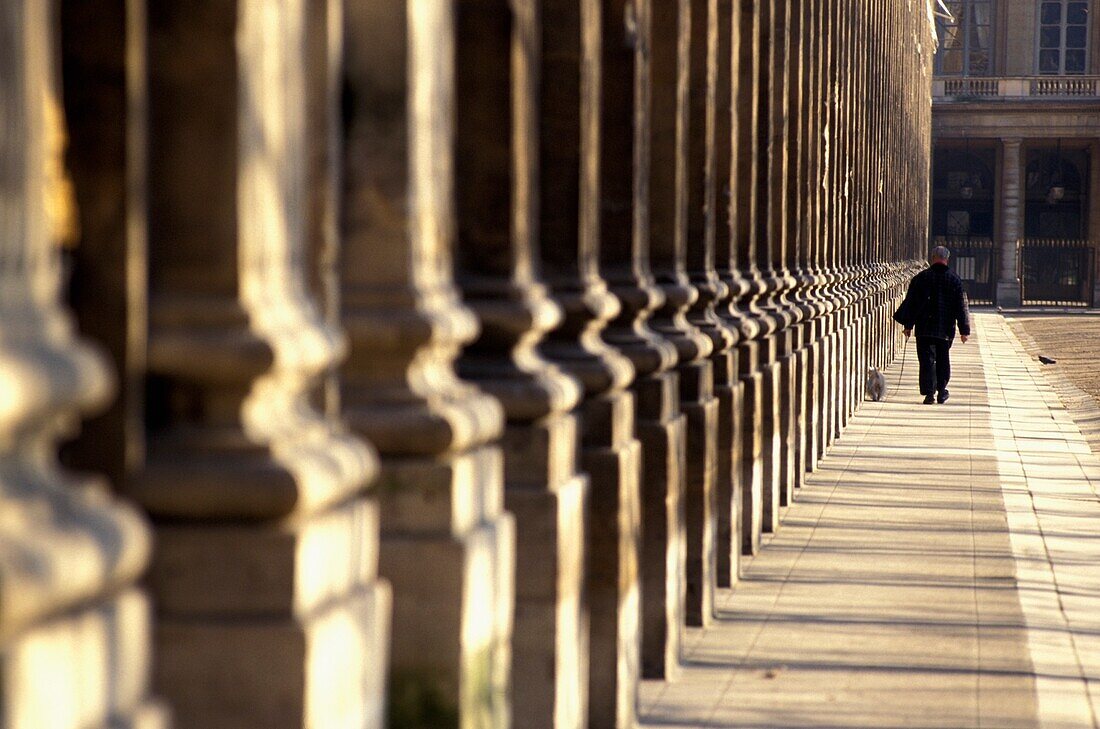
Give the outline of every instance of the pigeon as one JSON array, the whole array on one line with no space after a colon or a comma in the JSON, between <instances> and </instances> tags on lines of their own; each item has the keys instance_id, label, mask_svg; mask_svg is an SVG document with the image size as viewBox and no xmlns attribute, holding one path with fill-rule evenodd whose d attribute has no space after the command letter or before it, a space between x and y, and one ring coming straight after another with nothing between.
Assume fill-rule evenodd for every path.
<instances>
[{"instance_id":1,"label":"pigeon","mask_svg":"<svg viewBox=\"0 0 1100 729\"><path fill-rule=\"evenodd\" d=\"M1056 360L1050 358L1043 355L1038 355L1038 360L1043 364L1047 365L1056 363Z\"/></svg>"}]
</instances>

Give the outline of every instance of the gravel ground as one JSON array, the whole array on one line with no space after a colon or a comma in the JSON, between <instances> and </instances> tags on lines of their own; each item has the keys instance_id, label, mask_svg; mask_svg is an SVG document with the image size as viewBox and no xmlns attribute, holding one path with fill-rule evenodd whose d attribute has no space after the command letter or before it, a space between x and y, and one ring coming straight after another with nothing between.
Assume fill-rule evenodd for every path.
<instances>
[{"instance_id":1,"label":"gravel ground","mask_svg":"<svg viewBox=\"0 0 1100 729\"><path fill-rule=\"evenodd\" d=\"M1041 368L1088 440L1093 450L1100 453L1100 312L1083 312L1075 314L1033 314L1025 312L1006 315L1011 327L1026 349L1034 356L1042 355L1056 360L1056 364L1045 365Z\"/></svg>"}]
</instances>

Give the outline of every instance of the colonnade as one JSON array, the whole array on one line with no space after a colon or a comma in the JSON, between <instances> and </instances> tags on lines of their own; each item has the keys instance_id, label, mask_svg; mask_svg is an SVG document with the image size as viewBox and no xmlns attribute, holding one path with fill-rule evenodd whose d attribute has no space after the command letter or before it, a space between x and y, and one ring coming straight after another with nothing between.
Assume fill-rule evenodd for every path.
<instances>
[{"instance_id":1,"label":"colonnade","mask_svg":"<svg viewBox=\"0 0 1100 729\"><path fill-rule=\"evenodd\" d=\"M889 315L925 251L928 197L931 60L935 44L925 0L255 0L188 2L2 0L0 11L0 727L118 727L633 727L641 678L676 680L685 628L713 620L716 589L737 585L741 558L758 551L861 400L866 368L888 364L898 343Z\"/></svg>"}]
</instances>

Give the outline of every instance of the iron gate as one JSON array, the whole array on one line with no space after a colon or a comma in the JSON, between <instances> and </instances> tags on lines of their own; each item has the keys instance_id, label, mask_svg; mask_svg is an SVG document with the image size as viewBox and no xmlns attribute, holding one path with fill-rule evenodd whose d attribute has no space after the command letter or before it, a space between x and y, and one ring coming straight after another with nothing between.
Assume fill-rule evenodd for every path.
<instances>
[{"instance_id":1,"label":"iron gate","mask_svg":"<svg viewBox=\"0 0 1100 729\"><path fill-rule=\"evenodd\" d=\"M1087 307L1093 304L1094 259L1095 251L1092 244L1085 240L1039 239L1027 239L1021 242L1019 259L1022 303L1026 305L1078 306Z\"/></svg>"}]
</instances>

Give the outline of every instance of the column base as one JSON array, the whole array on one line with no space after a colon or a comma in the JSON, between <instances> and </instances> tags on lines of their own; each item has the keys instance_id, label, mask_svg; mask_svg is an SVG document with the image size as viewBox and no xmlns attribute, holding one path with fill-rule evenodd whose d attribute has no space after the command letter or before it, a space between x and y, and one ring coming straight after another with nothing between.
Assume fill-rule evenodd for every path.
<instances>
[{"instance_id":1,"label":"column base","mask_svg":"<svg viewBox=\"0 0 1100 729\"><path fill-rule=\"evenodd\" d=\"M685 625L705 627L712 623L714 612L714 593L716 581L715 554L717 523L717 505L715 499L715 483L717 475L717 437L719 404L713 393L713 365L709 360L684 367L680 369L682 406L686 421L686 477L684 493L686 548L684 568L686 582Z\"/></svg>"},{"instance_id":2,"label":"column base","mask_svg":"<svg viewBox=\"0 0 1100 729\"><path fill-rule=\"evenodd\" d=\"M235 619L210 618L177 620L164 616L157 624L155 648L159 665L157 688L170 701L177 725L213 728L298 729L317 726L384 726L384 681L389 628L390 592L385 584L375 584L306 617Z\"/></svg>"},{"instance_id":3,"label":"column base","mask_svg":"<svg viewBox=\"0 0 1100 729\"><path fill-rule=\"evenodd\" d=\"M1003 308L1014 308L1022 306L1021 289L1019 282L998 282L996 288L996 305Z\"/></svg>"},{"instance_id":4,"label":"column base","mask_svg":"<svg viewBox=\"0 0 1100 729\"><path fill-rule=\"evenodd\" d=\"M586 433L582 455L584 468L596 486L589 497L587 586L589 607L590 640L588 680L589 697L588 726L594 729L633 729L636 723L641 641L640 611L641 489L641 446L634 436L634 397L629 391L585 402L585 422L600 424L600 434Z\"/></svg>"},{"instance_id":5,"label":"column base","mask_svg":"<svg viewBox=\"0 0 1100 729\"><path fill-rule=\"evenodd\" d=\"M678 376L675 371L640 379L633 388L637 399L637 436L642 446L643 461L642 502L642 581L641 604L642 640L642 675L646 678L672 680L679 676L685 591L682 566L685 559L685 537L683 493L685 474L685 417L680 413Z\"/></svg>"},{"instance_id":6,"label":"column base","mask_svg":"<svg viewBox=\"0 0 1100 729\"><path fill-rule=\"evenodd\" d=\"M744 394L744 385L739 381L737 355L735 350L724 356L728 361L728 367L716 367L716 393L719 403L718 426L718 470L715 488L717 516L716 569L716 585L721 588L732 587L739 580L741 479L742 459L742 430L741 426Z\"/></svg>"},{"instance_id":7,"label":"column base","mask_svg":"<svg viewBox=\"0 0 1100 729\"><path fill-rule=\"evenodd\" d=\"M6 642L0 656L0 702L5 726L59 729L82 729L86 727L123 727L137 729L165 729L169 726L168 715L162 706L147 700L150 666L149 638L150 622L148 603L142 592L130 589L109 600L33 626Z\"/></svg>"},{"instance_id":8,"label":"column base","mask_svg":"<svg viewBox=\"0 0 1100 729\"><path fill-rule=\"evenodd\" d=\"M379 572L393 584L393 619L389 725L394 728L452 726L498 729L509 726L511 714L510 698L511 642L515 597L515 521L503 509L503 490L500 451L494 447L485 447L446 459L383 460L378 496L383 514Z\"/></svg>"}]
</instances>

